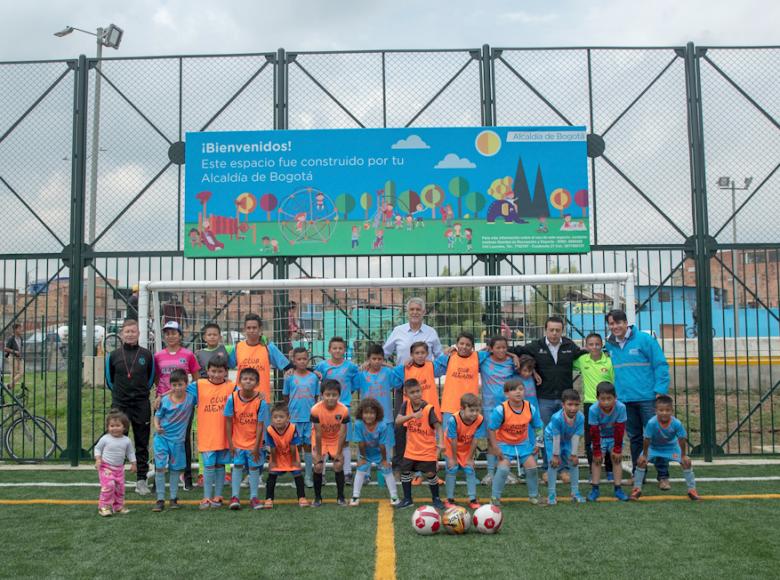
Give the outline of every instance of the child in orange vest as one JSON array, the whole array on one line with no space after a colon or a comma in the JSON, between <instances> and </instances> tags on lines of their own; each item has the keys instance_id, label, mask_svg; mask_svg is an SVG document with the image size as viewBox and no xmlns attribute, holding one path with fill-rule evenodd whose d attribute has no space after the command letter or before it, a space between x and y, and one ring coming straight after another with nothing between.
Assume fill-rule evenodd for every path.
<instances>
[{"instance_id":1,"label":"child in orange vest","mask_svg":"<svg viewBox=\"0 0 780 580\"><path fill-rule=\"evenodd\" d=\"M467 332L462 332L457 336L456 347L456 352L450 355L442 355L435 360L438 367L446 369L444 386L442 393L441 410L445 422L448 415L453 415L459 412L461 397L467 392L479 396L479 378L480 364L479 355L474 350L474 336Z\"/></svg>"},{"instance_id":2,"label":"child in orange vest","mask_svg":"<svg viewBox=\"0 0 780 580\"><path fill-rule=\"evenodd\" d=\"M459 469L465 471L467 484L467 492L469 499L469 509L475 509L480 507L476 492L477 480L474 465L474 460L477 438L484 437L484 417L479 413L480 405L479 398L468 392L461 397L460 409L459 413L449 416L445 424L447 465L446 470L446 487L447 499L444 505L448 508L455 506L455 492L456 476Z\"/></svg>"},{"instance_id":3,"label":"child in orange vest","mask_svg":"<svg viewBox=\"0 0 780 580\"><path fill-rule=\"evenodd\" d=\"M276 481L279 475L285 473L292 473L300 507L308 507L309 504L305 497L305 491L303 477L301 473L300 456L297 448L302 444L302 439L298 434L295 424L290 422L290 415L287 405L283 403L278 403L273 406L271 413L271 425L266 429L265 440L270 449L269 474L266 486L266 497L264 508L269 509L273 508Z\"/></svg>"}]
</instances>

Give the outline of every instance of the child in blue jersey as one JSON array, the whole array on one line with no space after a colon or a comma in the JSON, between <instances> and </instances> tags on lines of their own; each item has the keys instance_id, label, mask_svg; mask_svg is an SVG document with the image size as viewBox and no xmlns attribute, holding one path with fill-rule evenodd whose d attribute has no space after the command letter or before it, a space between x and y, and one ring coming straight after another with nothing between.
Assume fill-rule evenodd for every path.
<instances>
[{"instance_id":1,"label":"child in blue jersey","mask_svg":"<svg viewBox=\"0 0 780 580\"><path fill-rule=\"evenodd\" d=\"M354 388L354 381L359 371L358 366L352 362L345 359L347 344L344 338L337 336L330 338L328 350L331 359L318 363L313 371L321 373L321 381L332 379L339 382L341 389L341 394L339 402L351 409L352 395ZM348 442L343 449L343 470L346 483L352 484L352 463L350 444ZM354 427L351 421L348 427L347 442L351 441L351 433Z\"/></svg>"},{"instance_id":2,"label":"child in blue jersey","mask_svg":"<svg viewBox=\"0 0 780 580\"><path fill-rule=\"evenodd\" d=\"M505 401L504 386L507 381L518 378L516 366L517 356L508 354L508 340L502 336L496 336L489 342L490 352L480 351L480 372L482 395L482 410L484 418L489 418L494 408ZM497 460L495 455L487 453L487 472L481 483L491 487L496 468Z\"/></svg>"},{"instance_id":3,"label":"child in blue jersey","mask_svg":"<svg viewBox=\"0 0 780 580\"><path fill-rule=\"evenodd\" d=\"M401 387L403 383L397 376L392 368L385 366L384 352L382 346L377 344L373 344L368 347L367 356L367 368L357 374L352 387L359 393L361 400L366 397L372 397L379 402L383 410L383 417L382 421L390 426L386 442L387 446L392 449L395 444L393 410L393 390Z\"/></svg>"},{"instance_id":4,"label":"child in blue jersey","mask_svg":"<svg viewBox=\"0 0 780 580\"><path fill-rule=\"evenodd\" d=\"M512 462L516 462L517 466L525 469L530 504L538 504L538 476L536 458L538 446L535 430L541 432L544 426L537 408L524 400L524 386L520 380L508 380L503 388L508 400L495 407L491 413L488 424L489 441L491 452L497 456L498 465L492 485L492 504L499 505Z\"/></svg>"},{"instance_id":5,"label":"child in blue jersey","mask_svg":"<svg viewBox=\"0 0 780 580\"><path fill-rule=\"evenodd\" d=\"M538 409L539 407L536 389L536 381L534 376L534 372L536 367L536 363L534 358L528 355L523 355L518 358L517 366L519 375L524 387L524 400L529 402Z\"/></svg>"},{"instance_id":6,"label":"child in blue jersey","mask_svg":"<svg viewBox=\"0 0 780 580\"><path fill-rule=\"evenodd\" d=\"M393 506L398 505L397 486L392 470L389 459L392 453L392 444L387 443L392 437L393 430L391 425L383 421L384 417L384 411L382 405L375 399L371 397L366 397L361 399L357 409L355 424L352 434L352 441L357 443L359 451L357 468L357 472L354 479L352 497L349 505L354 507L359 505L361 491L363 484L372 464L376 465L384 476L390 497L390 501Z\"/></svg>"},{"instance_id":7,"label":"child in blue jersey","mask_svg":"<svg viewBox=\"0 0 780 580\"><path fill-rule=\"evenodd\" d=\"M644 429L643 451L637 461L637 465L634 476L634 488L631 494L631 500L638 500L642 494L642 487L646 473L648 463L653 463L657 458L661 458L680 463L688 489L687 494L691 500L699 500L700 496L696 490L695 479L690 458L686 455L687 441L687 433L683 425L673 414L673 399L668 395L659 395L655 402L656 416L649 421Z\"/></svg>"},{"instance_id":8,"label":"child in blue jersey","mask_svg":"<svg viewBox=\"0 0 780 580\"><path fill-rule=\"evenodd\" d=\"M563 408L554 414L544 430L544 442L548 458L551 458L548 467L548 505L557 505L556 484L556 472L559 467L568 467L570 472L571 492L571 498L576 503L584 503L585 499L579 494L579 474L578 461L579 441L584 435L584 417L580 410L581 399L579 393L572 389L567 389L562 394Z\"/></svg>"},{"instance_id":9,"label":"child in blue jersey","mask_svg":"<svg viewBox=\"0 0 780 580\"><path fill-rule=\"evenodd\" d=\"M165 508L165 472L169 470L170 502L170 509L179 508L177 497L179 478L186 466L185 441L188 426L196 403L196 397L187 391L188 378L186 372L180 369L176 369L171 372L170 379L171 390L162 397L158 408L154 415L154 426L156 433L154 440L155 479L157 498L153 511L160 512Z\"/></svg>"},{"instance_id":10,"label":"child in blue jersey","mask_svg":"<svg viewBox=\"0 0 780 580\"><path fill-rule=\"evenodd\" d=\"M600 484L601 466L607 453L611 455L613 465L614 487L614 496L621 501L628 501L628 497L623 491L621 486L622 478L622 450L627 414L625 405L617 400L615 386L608 382L602 382L597 385L597 404L590 407L588 420L591 439L593 462L591 475L592 485L591 491L587 497L588 501L597 501L600 496Z\"/></svg>"},{"instance_id":11,"label":"child in blue jersey","mask_svg":"<svg viewBox=\"0 0 780 580\"><path fill-rule=\"evenodd\" d=\"M296 347L292 352L293 373L285 377L283 388L283 398L289 409L291 422L295 424L296 430L302 442L305 470L304 480L306 487L313 488L313 464L311 444L311 409L316 402L319 391L320 382L318 376L308 369L309 359L309 352L304 347Z\"/></svg>"}]
</instances>

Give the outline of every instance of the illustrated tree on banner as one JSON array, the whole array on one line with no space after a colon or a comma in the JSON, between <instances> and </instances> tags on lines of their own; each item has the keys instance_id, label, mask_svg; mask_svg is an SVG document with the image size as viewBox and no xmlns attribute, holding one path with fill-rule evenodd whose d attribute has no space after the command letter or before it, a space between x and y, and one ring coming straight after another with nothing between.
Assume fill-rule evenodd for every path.
<instances>
[{"instance_id":1,"label":"illustrated tree on banner","mask_svg":"<svg viewBox=\"0 0 780 580\"><path fill-rule=\"evenodd\" d=\"M267 193L262 195L260 199L260 206L262 210L266 212L267 217L267 221L271 222L271 214L278 205L278 201L276 196L272 193Z\"/></svg>"},{"instance_id":2,"label":"illustrated tree on banner","mask_svg":"<svg viewBox=\"0 0 780 580\"><path fill-rule=\"evenodd\" d=\"M487 202L485 197L479 192L474 191L467 194L465 198L465 203L467 208L471 214L471 219L477 219L479 212L483 210Z\"/></svg>"},{"instance_id":3,"label":"illustrated tree on banner","mask_svg":"<svg viewBox=\"0 0 780 580\"><path fill-rule=\"evenodd\" d=\"M348 214L356 207L356 203L352 195L347 193L343 193L336 197L335 205L338 212L342 214L345 220L349 219L348 218Z\"/></svg>"},{"instance_id":4,"label":"illustrated tree on banner","mask_svg":"<svg viewBox=\"0 0 780 580\"><path fill-rule=\"evenodd\" d=\"M581 189L576 192L574 198L575 204L581 208L583 218L587 216L588 204L589 201L588 196L588 189Z\"/></svg>"},{"instance_id":5,"label":"illustrated tree on banner","mask_svg":"<svg viewBox=\"0 0 780 580\"><path fill-rule=\"evenodd\" d=\"M414 213L421 202L419 194L411 189L408 189L401 192L398 197L398 206L400 209L408 214Z\"/></svg>"},{"instance_id":6,"label":"illustrated tree on banner","mask_svg":"<svg viewBox=\"0 0 780 580\"><path fill-rule=\"evenodd\" d=\"M368 192L364 192L360 198L360 206L364 209L365 213L365 220L369 220L369 212L373 204L373 195Z\"/></svg>"},{"instance_id":7,"label":"illustrated tree on banner","mask_svg":"<svg viewBox=\"0 0 780 580\"><path fill-rule=\"evenodd\" d=\"M563 216L565 208L566 209L571 205L572 199L570 192L563 188L556 188L550 195L550 203L554 209L558 209L562 218Z\"/></svg>"},{"instance_id":8,"label":"illustrated tree on banner","mask_svg":"<svg viewBox=\"0 0 780 580\"><path fill-rule=\"evenodd\" d=\"M455 177L450 180L449 185L449 191L458 201L458 219L462 219L463 215L462 206L463 208L463 197L468 193L469 187L469 183L464 177Z\"/></svg>"},{"instance_id":9,"label":"illustrated tree on banner","mask_svg":"<svg viewBox=\"0 0 780 580\"><path fill-rule=\"evenodd\" d=\"M436 219L436 208L440 206L444 200L444 192L442 188L435 184L429 184L424 187L421 192L422 203L428 208L431 209L431 218Z\"/></svg>"}]
</instances>

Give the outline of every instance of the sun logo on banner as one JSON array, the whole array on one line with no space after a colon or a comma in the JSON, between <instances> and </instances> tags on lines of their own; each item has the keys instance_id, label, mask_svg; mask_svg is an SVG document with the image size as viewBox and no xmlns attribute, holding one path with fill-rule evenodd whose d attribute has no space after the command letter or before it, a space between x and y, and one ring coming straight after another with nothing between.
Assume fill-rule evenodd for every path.
<instances>
[{"instance_id":1,"label":"sun logo on banner","mask_svg":"<svg viewBox=\"0 0 780 580\"><path fill-rule=\"evenodd\" d=\"M480 154L488 157L496 155L501 150L501 140L498 134L491 130L485 130L478 134L475 140L475 147Z\"/></svg>"}]
</instances>

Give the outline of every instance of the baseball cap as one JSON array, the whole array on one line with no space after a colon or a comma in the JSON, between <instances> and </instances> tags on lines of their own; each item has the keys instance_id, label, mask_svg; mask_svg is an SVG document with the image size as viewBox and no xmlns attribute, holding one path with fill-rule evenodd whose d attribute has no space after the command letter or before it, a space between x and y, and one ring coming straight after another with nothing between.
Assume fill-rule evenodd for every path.
<instances>
[{"instance_id":1,"label":"baseball cap","mask_svg":"<svg viewBox=\"0 0 780 580\"><path fill-rule=\"evenodd\" d=\"M167 330L171 329L175 330L181 334L182 334L181 328L178 322L174 321L167 321L163 327L163 332Z\"/></svg>"}]
</instances>

